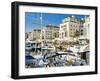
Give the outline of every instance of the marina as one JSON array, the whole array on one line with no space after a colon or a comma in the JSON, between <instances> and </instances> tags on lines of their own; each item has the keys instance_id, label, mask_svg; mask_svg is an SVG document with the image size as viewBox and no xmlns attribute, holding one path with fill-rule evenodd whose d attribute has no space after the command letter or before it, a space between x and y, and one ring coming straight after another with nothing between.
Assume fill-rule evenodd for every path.
<instances>
[{"instance_id":1,"label":"marina","mask_svg":"<svg viewBox=\"0 0 100 81\"><path fill-rule=\"evenodd\" d=\"M43 46L42 48L41 44L31 43L28 42L26 45L26 53L25 57L26 61L26 66L24 67L29 68L30 66L30 68L45 67L53 67L68 66L77 66L88 65L89 63L89 59L86 57L89 57L89 51L83 52L77 51L76 53L75 49L72 49L70 47L70 50L66 50L65 52L57 52L53 50L55 49L51 48L47 47L49 46ZM74 50L74 52L72 51Z\"/></svg>"}]
</instances>

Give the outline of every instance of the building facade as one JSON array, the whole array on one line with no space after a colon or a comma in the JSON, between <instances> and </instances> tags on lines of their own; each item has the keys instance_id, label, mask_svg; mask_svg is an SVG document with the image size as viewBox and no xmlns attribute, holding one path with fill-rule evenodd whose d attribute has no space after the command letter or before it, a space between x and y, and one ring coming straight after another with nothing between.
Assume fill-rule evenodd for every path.
<instances>
[{"instance_id":1,"label":"building facade","mask_svg":"<svg viewBox=\"0 0 100 81\"><path fill-rule=\"evenodd\" d=\"M90 34L89 36L90 31L89 33L90 23L90 18L91 17L87 16L83 19L84 18L80 19L76 18L78 17L72 16L70 17L68 17L62 20L62 24L61 22L60 27L56 26L50 24L43 27L41 28L43 29L33 29L32 32L25 33L25 39L32 40L32 41L39 40L47 42L52 42L56 40L56 39L62 41L60 40L64 41L68 40L73 41L73 39L78 40L80 44L88 44L86 43L90 40L89 39Z\"/></svg>"},{"instance_id":2,"label":"building facade","mask_svg":"<svg viewBox=\"0 0 100 81\"><path fill-rule=\"evenodd\" d=\"M31 33L31 37L33 41L36 41L41 40L41 29L33 29Z\"/></svg>"},{"instance_id":3,"label":"building facade","mask_svg":"<svg viewBox=\"0 0 100 81\"><path fill-rule=\"evenodd\" d=\"M90 31L90 17L88 15L86 18L85 16L85 21L84 26L86 29L86 33L87 31L86 35L89 40L90 33L89 29Z\"/></svg>"},{"instance_id":4,"label":"building facade","mask_svg":"<svg viewBox=\"0 0 100 81\"><path fill-rule=\"evenodd\" d=\"M79 43L82 44L89 44L89 39L90 33L89 35L90 31L89 33L90 27L90 17L88 16L83 19L85 20L80 21L80 36L79 41L80 39Z\"/></svg>"},{"instance_id":5,"label":"building facade","mask_svg":"<svg viewBox=\"0 0 100 81\"><path fill-rule=\"evenodd\" d=\"M87 44L89 40L89 32L90 34L89 30L90 24L90 20L89 16L87 16L83 19L84 18L80 19L79 19L74 16L70 16L72 17L68 17L64 19L63 19L62 23L60 25L59 35L59 39L63 41L64 39L66 41L67 40L71 41L73 38L78 41L79 41L80 44Z\"/></svg>"},{"instance_id":6,"label":"building facade","mask_svg":"<svg viewBox=\"0 0 100 81\"><path fill-rule=\"evenodd\" d=\"M26 32L25 35L25 40L32 40L31 33L32 32Z\"/></svg>"},{"instance_id":7,"label":"building facade","mask_svg":"<svg viewBox=\"0 0 100 81\"><path fill-rule=\"evenodd\" d=\"M80 23L79 19L73 16L71 17L65 18L62 23L61 25L60 23L60 28L59 35L60 39L65 39L69 38L74 37L75 33L78 32L79 32Z\"/></svg>"},{"instance_id":8,"label":"building facade","mask_svg":"<svg viewBox=\"0 0 100 81\"><path fill-rule=\"evenodd\" d=\"M59 37L59 27L57 26L49 25L45 25L47 26L43 27L42 32L42 40L47 41L48 41L52 42L54 39Z\"/></svg>"}]
</instances>

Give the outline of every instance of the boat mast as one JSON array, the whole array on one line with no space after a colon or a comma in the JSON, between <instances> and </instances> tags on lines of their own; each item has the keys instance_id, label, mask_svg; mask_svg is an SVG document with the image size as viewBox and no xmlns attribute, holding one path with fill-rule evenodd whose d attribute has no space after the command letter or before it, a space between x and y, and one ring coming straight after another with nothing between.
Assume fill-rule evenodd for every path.
<instances>
[{"instance_id":1,"label":"boat mast","mask_svg":"<svg viewBox=\"0 0 100 81\"><path fill-rule=\"evenodd\" d=\"M42 12L40 15L41 27L41 39L40 37L41 43L41 49L43 44L42 37ZM42 49L41 50L42 52Z\"/></svg>"},{"instance_id":2,"label":"boat mast","mask_svg":"<svg viewBox=\"0 0 100 81\"><path fill-rule=\"evenodd\" d=\"M40 16L41 26L41 41L42 39L42 12Z\"/></svg>"}]
</instances>

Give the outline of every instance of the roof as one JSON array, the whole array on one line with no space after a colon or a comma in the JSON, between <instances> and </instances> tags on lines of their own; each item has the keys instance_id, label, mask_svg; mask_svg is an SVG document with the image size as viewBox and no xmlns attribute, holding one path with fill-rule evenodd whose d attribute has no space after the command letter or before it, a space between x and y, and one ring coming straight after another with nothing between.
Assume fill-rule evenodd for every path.
<instances>
[{"instance_id":1,"label":"roof","mask_svg":"<svg viewBox=\"0 0 100 81\"><path fill-rule=\"evenodd\" d=\"M33 31L41 31L41 29L33 29Z\"/></svg>"},{"instance_id":2,"label":"roof","mask_svg":"<svg viewBox=\"0 0 100 81\"><path fill-rule=\"evenodd\" d=\"M50 25L46 25L46 27L52 27L59 28L59 26L54 26L56 25L48 24Z\"/></svg>"}]
</instances>

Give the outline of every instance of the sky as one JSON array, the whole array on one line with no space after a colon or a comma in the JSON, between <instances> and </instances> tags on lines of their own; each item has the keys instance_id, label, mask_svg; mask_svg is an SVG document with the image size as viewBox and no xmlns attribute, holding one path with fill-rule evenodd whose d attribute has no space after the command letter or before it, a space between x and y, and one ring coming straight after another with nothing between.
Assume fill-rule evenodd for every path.
<instances>
[{"instance_id":1,"label":"sky","mask_svg":"<svg viewBox=\"0 0 100 81\"><path fill-rule=\"evenodd\" d=\"M82 18L86 18L84 17L89 15L82 15L68 14L60 14L56 13L58 14L48 13L42 13L42 27L46 25L51 24L55 26L59 26L62 22L63 19L69 17L73 16L72 15L76 17L77 18L81 19ZM33 12L25 12L25 32L30 32L34 29L40 29L41 27L41 13Z\"/></svg>"}]
</instances>

